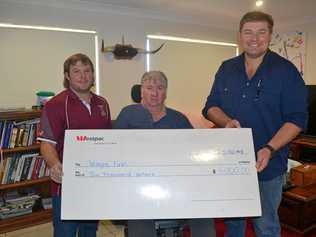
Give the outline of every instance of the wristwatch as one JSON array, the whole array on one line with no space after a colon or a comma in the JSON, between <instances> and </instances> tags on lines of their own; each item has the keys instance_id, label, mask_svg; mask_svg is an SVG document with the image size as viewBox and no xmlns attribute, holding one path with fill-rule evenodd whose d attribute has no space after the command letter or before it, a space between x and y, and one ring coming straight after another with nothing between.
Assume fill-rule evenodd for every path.
<instances>
[{"instance_id":1,"label":"wristwatch","mask_svg":"<svg viewBox=\"0 0 316 237\"><path fill-rule=\"evenodd\" d=\"M271 154L271 158L273 156L276 151L270 144L266 144L261 148L268 148L266 149L270 150Z\"/></svg>"}]
</instances>

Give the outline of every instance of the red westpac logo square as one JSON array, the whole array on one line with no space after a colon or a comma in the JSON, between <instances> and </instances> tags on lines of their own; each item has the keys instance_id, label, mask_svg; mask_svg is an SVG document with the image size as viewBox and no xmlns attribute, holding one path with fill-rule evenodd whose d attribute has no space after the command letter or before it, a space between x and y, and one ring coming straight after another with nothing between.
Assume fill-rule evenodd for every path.
<instances>
[{"instance_id":1,"label":"red westpac logo square","mask_svg":"<svg viewBox=\"0 0 316 237\"><path fill-rule=\"evenodd\" d=\"M88 141L92 141L97 142L104 141L104 137L88 136L83 135L79 135L77 136L76 137L76 141L83 142Z\"/></svg>"},{"instance_id":2,"label":"red westpac logo square","mask_svg":"<svg viewBox=\"0 0 316 237\"><path fill-rule=\"evenodd\" d=\"M76 140L79 141L86 141L87 140L87 136L76 136Z\"/></svg>"}]
</instances>

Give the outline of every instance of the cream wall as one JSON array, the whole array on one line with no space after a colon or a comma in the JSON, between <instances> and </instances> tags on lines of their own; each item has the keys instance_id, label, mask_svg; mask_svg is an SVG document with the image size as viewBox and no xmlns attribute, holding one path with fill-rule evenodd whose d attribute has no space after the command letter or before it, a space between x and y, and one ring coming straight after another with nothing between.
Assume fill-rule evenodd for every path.
<instances>
[{"instance_id":1,"label":"cream wall","mask_svg":"<svg viewBox=\"0 0 316 237\"><path fill-rule=\"evenodd\" d=\"M116 12L112 10L101 10L96 7L92 8L82 7L75 8L69 5L61 5L60 1L54 1L44 0L40 1L32 0L27 4L19 0L0 0L0 22L35 25L54 26L69 28L76 28L97 31L100 39L104 39L106 45L112 45L121 41L122 34L124 34L126 43L130 43L137 47L145 47L145 39L147 34L161 34L195 38L216 41L236 42L236 31L223 30L218 28L195 25L173 21L161 20L146 16L139 16L135 13L130 15L120 12ZM141 57L131 60L123 60L109 61L104 55L100 55L100 72L101 76L100 87L100 93L107 98L110 103L113 119L122 107L130 103L130 89L132 85L138 82L145 69L145 57ZM307 25L294 26L289 29L275 29L281 31L304 30L307 34L307 44L306 73L305 80L307 84L316 84L316 78L314 78L316 71L316 67L312 67L316 59L316 30L313 24L305 24ZM42 1L51 6L40 5ZM237 30L237 25L233 27ZM58 6L54 3L59 2ZM60 83L62 82L62 78L60 78Z\"/></svg>"},{"instance_id":2,"label":"cream wall","mask_svg":"<svg viewBox=\"0 0 316 237\"><path fill-rule=\"evenodd\" d=\"M91 10L79 8L75 9L66 5L64 7L44 6L37 4L26 4L19 1L3 1L0 1L0 22L20 24L34 25L55 26L69 28L76 28L90 30L96 30L100 38L105 40L105 45L112 45L121 41L122 33L125 37L125 43L130 43L137 47L145 47L145 39L147 34L162 34L194 38L217 41L235 42L235 32L222 30L209 27L160 20L136 16L130 16L111 11L106 12L96 9ZM100 55L100 72L101 76L100 89L100 93L108 99L112 112L112 117L115 118L120 109L131 102L130 97L130 89L132 85L138 82L145 69L145 57L141 57L131 60L109 61L104 55ZM62 83L62 77L59 82Z\"/></svg>"}]
</instances>

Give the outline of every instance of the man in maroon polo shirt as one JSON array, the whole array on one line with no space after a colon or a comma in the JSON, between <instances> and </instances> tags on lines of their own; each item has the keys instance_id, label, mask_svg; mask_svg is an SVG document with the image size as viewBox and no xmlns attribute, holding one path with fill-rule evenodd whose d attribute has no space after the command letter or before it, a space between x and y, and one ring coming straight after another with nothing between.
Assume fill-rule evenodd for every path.
<instances>
[{"instance_id":1,"label":"man in maroon polo shirt","mask_svg":"<svg viewBox=\"0 0 316 237\"><path fill-rule=\"evenodd\" d=\"M94 67L92 62L86 55L80 54L76 54L69 57L64 63L64 87L67 88L46 103L42 113L41 122L41 131L38 140L41 140L41 152L50 170L50 176L52 180L53 213L54 237L75 237L77 233L81 237L96 237L97 221L82 221L72 220L62 221L60 217L61 211L61 188L63 171L62 170L63 148L65 132L66 129L107 129L111 128L111 120L109 107L107 101L102 97L96 95L90 91L94 83Z\"/></svg>"}]
</instances>

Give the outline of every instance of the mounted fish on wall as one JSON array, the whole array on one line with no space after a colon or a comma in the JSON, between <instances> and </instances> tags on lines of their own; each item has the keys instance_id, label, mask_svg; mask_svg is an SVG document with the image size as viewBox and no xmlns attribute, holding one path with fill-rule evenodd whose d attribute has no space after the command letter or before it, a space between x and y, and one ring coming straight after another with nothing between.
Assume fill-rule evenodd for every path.
<instances>
[{"instance_id":1,"label":"mounted fish on wall","mask_svg":"<svg viewBox=\"0 0 316 237\"><path fill-rule=\"evenodd\" d=\"M156 53L163 47L164 43L160 45L157 49L149 51L146 50L141 48L135 48L130 44L125 44L124 41L124 37L122 37L122 44L116 44L113 46L109 46L105 47L104 44L104 40L102 40L102 43L101 52L108 53L112 53L115 59L121 60L122 59L126 59L130 60L134 58L137 54L154 54Z\"/></svg>"}]
</instances>

